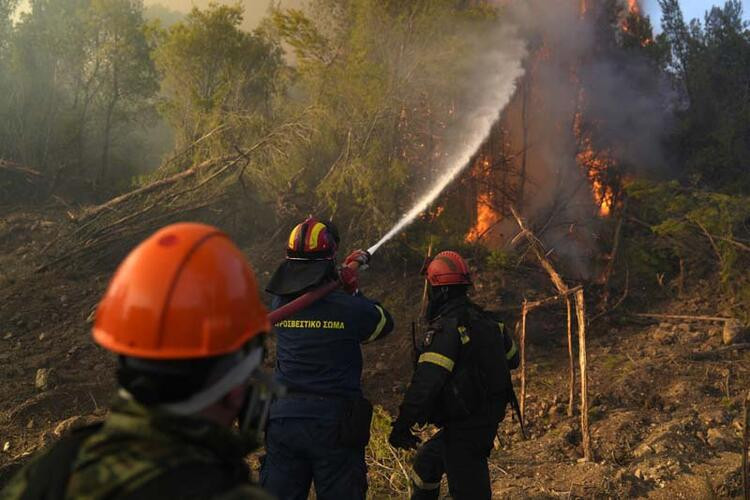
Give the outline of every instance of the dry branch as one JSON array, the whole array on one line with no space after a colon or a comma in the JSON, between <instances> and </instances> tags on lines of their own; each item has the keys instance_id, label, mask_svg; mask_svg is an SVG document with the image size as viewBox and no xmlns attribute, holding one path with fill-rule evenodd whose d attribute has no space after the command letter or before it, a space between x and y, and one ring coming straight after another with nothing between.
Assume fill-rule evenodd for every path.
<instances>
[{"instance_id":1,"label":"dry branch","mask_svg":"<svg viewBox=\"0 0 750 500\"><path fill-rule=\"evenodd\" d=\"M620 213L615 230L612 249L610 253L606 268L603 275L602 283L605 288L608 287L611 278L613 274L619 250L621 239L623 223L625 216L625 212L627 208L627 200L626 200Z\"/></svg>"},{"instance_id":2,"label":"dry branch","mask_svg":"<svg viewBox=\"0 0 750 500\"><path fill-rule=\"evenodd\" d=\"M633 316L646 318L663 319L686 320L691 321L729 321L734 318L707 316L685 315L656 314L649 313L638 313L633 315Z\"/></svg>"},{"instance_id":3,"label":"dry branch","mask_svg":"<svg viewBox=\"0 0 750 500\"><path fill-rule=\"evenodd\" d=\"M731 345L719 347L708 351L695 351L690 354L690 359L697 360L702 360L709 359L713 357L718 354L732 351L750 349L750 343L740 343Z\"/></svg>"},{"instance_id":4,"label":"dry branch","mask_svg":"<svg viewBox=\"0 0 750 500\"><path fill-rule=\"evenodd\" d=\"M14 173L19 173L27 176L40 177L43 175L38 171L29 167L5 160L0 159L0 170L2 170Z\"/></svg>"},{"instance_id":5,"label":"dry branch","mask_svg":"<svg viewBox=\"0 0 750 500\"><path fill-rule=\"evenodd\" d=\"M233 186L240 184L234 173L244 171L252 162L254 175L260 184L257 191L268 190L264 176L271 175L262 168L284 159L293 144L305 141L308 134L303 122L289 122L278 127L250 143L235 145L232 152L199 162L184 171L169 176L161 170L156 175L167 175L139 188L116 197L102 204L83 211L79 216L76 224L63 231L44 248L50 260L36 270L40 271L75 260L92 258L107 263L111 262L110 256L118 255L134 245L135 240L163 225L182 220L189 214L192 219L218 224L235 210Z\"/></svg>"},{"instance_id":6,"label":"dry branch","mask_svg":"<svg viewBox=\"0 0 750 500\"><path fill-rule=\"evenodd\" d=\"M80 219L82 221L88 220L106 210L111 210L135 197L142 196L175 184L180 181L194 176L201 171L207 168L231 159L231 157L220 157L207 160L184 171L169 177L155 181L147 185L114 198L103 204L91 208L85 212Z\"/></svg>"},{"instance_id":7,"label":"dry branch","mask_svg":"<svg viewBox=\"0 0 750 500\"><path fill-rule=\"evenodd\" d=\"M565 299L581 290L583 287L579 285L573 288L568 289L566 292L553 296L542 299L536 301L528 302L527 300L527 308L529 312L539 307L552 303Z\"/></svg>"},{"instance_id":8,"label":"dry branch","mask_svg":"<svg viewBox=\"0 0 750 500\"><path fill-rule=\"evenodd\" d=\"M554 268L545 254L545 250L542 244L527 227L525 223L520 217L514 207L510 206L511 212L521 229L521 233L514 238L514 241L523 235L530 244L532 250L538 259L542 267L546 270L555 286L560 294L565 294L568 290L567 286Z\"/></svg>"}]
</instances>

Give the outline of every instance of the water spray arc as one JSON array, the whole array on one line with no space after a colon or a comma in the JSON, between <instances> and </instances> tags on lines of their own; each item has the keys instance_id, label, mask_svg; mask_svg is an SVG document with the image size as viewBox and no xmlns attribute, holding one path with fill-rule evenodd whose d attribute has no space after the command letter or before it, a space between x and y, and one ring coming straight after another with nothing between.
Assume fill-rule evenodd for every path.
<instances>
[{"instance_id":1,"label":"water spray arc","mask_svg":"<svg viewBox=\"0 0 750 500\"><path fill-rule=\"evenodd\" d=\"M371 257L387 242L413 222L420 213L424 212L453 181L469 166L474 155L488 137L492 128L514 93L517 81L523 74L522 61L526 54L525 44L515 35L514 30L499 26L497 36L487 41L488 45L485 50L476 55L475 75L469 75L465 91L471 94L466 100L463 115L448 132L452 139L448 154L442 164L443 173L425 193L379 241L366 250ZM285 319L335 290L339 285L338 281L324 285L303 295L271 313L269 317L272 324Z\"/></svg>"},{"instance_id":2,"label":"water spray arc","mask_svg":"<svg viewBox=\"0 0 750 500\"><path fill-rule=\"evenodd\" d=\"M520 63L525 55L525 49L522 43L513 37L500 47L495 47L479 58L478 65L483 71L481 76L473 80L473 91L480 97L465 117L457 126L459 131L456 135L460 137L451 153L443 164L444 172L410 210L404 214L400 221L375 244L367 250L372 255L385 243L391 239L415 220L420 213L424 212L451 183L470 165L472 157L489 136L491 129L510 100L515 90L517 80L524 74Z\"/></svg>"}]
</instances>

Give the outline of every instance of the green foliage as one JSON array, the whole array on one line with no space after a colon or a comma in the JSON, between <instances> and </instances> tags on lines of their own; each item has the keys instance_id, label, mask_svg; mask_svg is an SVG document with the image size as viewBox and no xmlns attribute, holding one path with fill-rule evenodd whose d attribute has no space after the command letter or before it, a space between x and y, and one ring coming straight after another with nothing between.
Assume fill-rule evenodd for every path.
<instances>
[{"instance_id":1,"label":"green foliage","mask_svg":"<svg viewBox=\"0 0 750 500\"><path fill-rule=\"evenodd\" d=\"M368 468L369 493L375 498L402 498L407 497L410 491L410 481L407 470L410 466L407 461L408 453L403 451L394 449L387 440L391 430L392 418L382 407L375 405L371 427L371 437L366 450L366 457Z\"/></svg>"},{"instance_id":2,"label":"green foliage","mask_svg":"<svg viewBox=\"0 0 750 500\"><path fill-rule=\"evenodd\" d=\"M292 75L291 99L280 108L279 113L294 113L300 108L310 109L310 127L315 131L300 148L290 152L290 163L278 170L284 183L290 185L300 206L311 207L339 220L368 220L367 224L352 226L359 240L371 241L379 235L413 203L415 194L434 174L434 156L441 133L453 120L451 104L460 97L459 82L466 69L474 41L465 33L480 34L497 12L493 8L465 9L456 1L387 2L370 0L314 0L308 9L274 10L267 30L293 48L295 65Z\"/></svg>"},{"instance_id":3,"label":"green foliage","mask_svg":"<svg viewBox=\"0 0 750 500\"><path fill-rule=\"evenodd\" d=\"M247 135L256 136L268 111L277 85L276 78L281 65L281 52L279 47L260 33L248 33L240 30L244 12L239 5L231 6L211 4L206 10L195 8L186 18L159 35L159 45L155 56L161 74L164 97L161 108L177 135L178 150L188 146L218 128L226 129L229 133L219 134L210 143L216 149L213 154L229 148L233 140Z\"/></svg>"},{"instance_id":4,"label":"green foliage","mask_svg":"<svg viewBox=\"0 0 750 500\"><path fill-rule=\"evenodd\" d=\"M672 53L666 68L674 77L676 86L683 98L683 104L677 113L678 129L671 142L679 163L685 166L684 178L695 186L704 185L714 190L736 193L747 192L750 187L750 109L747 92L750 81L750 32L747 22L743 21L742 4L740 0L728 0L723 7L713 7L707 14L703 24L695 20L688 25L684 20L677 0L660 0L663 13L664 34Z\"/></svg>"},{"instance_id":5,"label":"green foliage","mask_svg":"<svg viewBox=\"0 0 750 500\"><path fill-rule=\"evenodd\" d=\"M0 0L0 64L9 44L12 27L12 16L18 4L18 0Z\"/></svg>"},{"instance_id":6,"label":"green foliage","mask_svg":"<svg viewBox=\"0 0 750 500\"><path fill-rule=\"evenodd\" d=\"M136 123L143 124L147 121L150 101L159 88L146 37L141 3L134 0L32 0L29 13L24 14L10 36L5 89L0 98L0 112L5 118L0 125L0 157L20 162L55 175L59 181L63 172L69 177L93 177L102 182L108 177L115 152L117 166L124 168L126 177L132 174L126 165L139 141L130 134Z\"/></svg>"},{"instance_id":7,"label":"green foliage","mask_svg":"<svg viewBox=\"0 0 750 500\"><path fill-rule=\"evenodd\" d=\"M486 262L488 269L502 272L516 266L517 264L517 256L511 251L504 249L495 249L490 252L486 259Z\"/></svg>"},{"instance_id":8,"label":"green foliage","mask_svg":"<svg viewBox=\"0 0 750 500\"><path fill-rule=\"evenodd\" d=\"M717 271L725 292L729 295L746 294L750 289L748 281L747 266L750 261L750 231L746 223L750 220L750 195L731 195L682 187L677 181L661 183L639 181L631 184L627 190L639 218L647 224L656 240L641 240L636 237L629 244L631 262L642 268L650 268L659 272L675 272L675 260L680 260L688 270L699 275Z\"/></svg>"}]
</instances>

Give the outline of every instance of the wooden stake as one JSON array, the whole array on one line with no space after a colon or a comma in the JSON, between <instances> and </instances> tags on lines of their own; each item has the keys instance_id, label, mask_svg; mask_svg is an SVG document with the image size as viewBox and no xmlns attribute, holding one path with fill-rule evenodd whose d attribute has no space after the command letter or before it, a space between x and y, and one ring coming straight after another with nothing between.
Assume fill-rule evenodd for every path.
<instances>
[{"instance_id":1,"label":"wooden stake","mask_svg":"<svg viewBox=\"0 0 750 500\"><path fill-rule=\"evenodd\" d=\"M574 360L573 354L572 331L571 303L570 298L566 296L567 328L567 341L569 360L569 401L567 413L568 417L573 416L574 408L574 389L575 383Z\"/></svg>"},{"instance_id":2,"label":"wooden stake","mask_svg":"<svg viewBox=\"0 0 750 500\"><path fill-rule=\"evenodd\" d=\"M579 290L575 295L579 337L579 355L581 386L581 423L582 443L585 461L591 461L593 456L591 446L588 417L587 370L586 333L585 310L585 303L583 290Z\"/></svg>"},{"instance_id":3,"label":"wooden stake","mask_svg":"<svg viewBox=\"0 0 750 500\"><path fill-rule=\"evenodd\" d=\"M428 287L428 282L426 277L424 281L423 291L420 308L419 317L417 320L417 324L419 325L424 317L426 312L427 297ZM430 238L430 242L428 248L426 260L429 260L432 255L433 247L432 238Z\"/></svg>"},{"instance_id":4,"label":"wooden stake","mask_svg":"<svg viewBox=\"0 0 750 500\"><path fill-rule=\"evenodd\" d=\"M750 422L750 392L748 392L744 402L743 440L742 471L743 480L744 500L750 500L750 481L749 476L750 472L748 469L748 450L750 447L750 437L748 429Z\"/></svg>"},{"instance_id":5,"label":"wooden stake","mask_svg":"<svg viewBox=\"0 0 750 500\"><path fill-rule=\"evenodd\" d=\"M520 407L521 419L525 421L525 411L526 389L526 324L527 312L528 312L526 299L524 299L522 310L520 344L520 358L521 380L521 393L519 405Z\"/></svg>"}]
</instances>

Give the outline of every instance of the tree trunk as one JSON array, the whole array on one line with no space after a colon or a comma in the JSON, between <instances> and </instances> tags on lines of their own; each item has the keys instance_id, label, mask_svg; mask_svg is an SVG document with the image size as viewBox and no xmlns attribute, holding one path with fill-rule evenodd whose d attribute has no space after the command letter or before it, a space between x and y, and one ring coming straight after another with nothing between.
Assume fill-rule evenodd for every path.
<instances>
[{"instance_id":1,"label":"tree trunk","mask_svg":"<svg viewBox=\"0 0 750 500\"><path fill-rule=\"evenodd\" d=\"M105 179L108 173L110 155L111 137L113 116L119 99L119 92L118 69L115 61L112 71L113 75L112 90L112 96L108 104L106 113L102 153L100 171L98 177L99 186Z\"/></svg>"},{"instance_id":2,"label":"tree trunk","mask_svg":"<svg viewBox=\"0 0 750 500\"><path fill-rule=\"evenodd\" d=\"M524 198L526 179L528 143L528 106L530 82L530 74L527 70L527 75L523 78L521 119L522 121L522 152L520 172L518 200L517 204L520 210L523 211L524 205Z\"/></svg>"}]
</instances>

